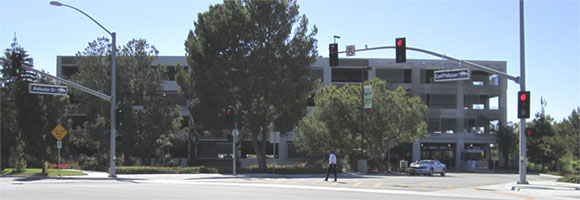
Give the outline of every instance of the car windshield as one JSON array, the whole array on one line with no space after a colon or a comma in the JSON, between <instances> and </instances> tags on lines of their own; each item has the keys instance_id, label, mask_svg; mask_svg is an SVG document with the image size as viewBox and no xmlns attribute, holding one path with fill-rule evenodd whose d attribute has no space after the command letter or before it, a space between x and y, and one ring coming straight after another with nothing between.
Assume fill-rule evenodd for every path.
<instances>
[{"instance_id":1,"label":"car windshield","mask_svg":"<svg viewBox=\"0 0 580 200\"><path fill-rule=\"evenodd\" d=\"M420 161L419 164L433 164L433 161L429 160L422 160L424 161Z\"/></svg>"}]
</instances>

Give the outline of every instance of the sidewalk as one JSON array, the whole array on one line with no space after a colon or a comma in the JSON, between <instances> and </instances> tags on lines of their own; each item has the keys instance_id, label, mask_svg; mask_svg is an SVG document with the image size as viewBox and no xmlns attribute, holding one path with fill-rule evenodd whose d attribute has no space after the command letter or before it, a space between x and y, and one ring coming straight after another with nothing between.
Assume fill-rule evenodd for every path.
<instances>
[{"instance_id":1,"label":"sidewalk","mask_svg":"<svg viewBox=\"0 0 580 200\"><path fill-rule=\"evenodd\" d=\"M540 176L554 177L554 180L547 180L540 181L528 180L528 184L519 184L516 182L512 182L504 184L489 186L480 188L494 189L498 191L503 191L514 194L516 196L521 196L526 198L524 199L534 199L538 200L543 199L549 200L558 199L580 199L580 184L558 182L555 180L559 177L545 174L540 174Z\"/></svg>"}]
</instances>

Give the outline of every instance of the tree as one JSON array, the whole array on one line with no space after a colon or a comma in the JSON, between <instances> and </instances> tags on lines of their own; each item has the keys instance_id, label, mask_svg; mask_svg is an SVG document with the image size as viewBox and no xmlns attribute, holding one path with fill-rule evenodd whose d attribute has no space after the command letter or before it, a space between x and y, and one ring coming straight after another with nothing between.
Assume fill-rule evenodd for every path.
<instances>
[{"instance_id":1,"label":"tree","mask_svg":"<svg viewBox=\"0 0 580 200\"><path fill-rule=\"evenodd\" d=\"M149 163L150 159L156 155L155 149L158 138L170 138L179 130L181 117L179 113L179 107L168 100L165 96L163 83L167 78L166 73L167 69L163 66L152 67L152 62L158 54L157 50L143 39L139 40L133 39L120 49L117 59L117 109L122 110L123 123L116 124L118 153L123 154L125 159L122 163L127 163L128 159L141 158L143 163ZM76 148L90 154L94 154L100 159L99 164L105 164L108 150L110 104L103 100L76 90L74 94L83 112L87 114L87 120L82 131L73 136ZM110 55L111 47L107 38L100 38L93 42L82 52L77 53L77 61L79 72L71 77L74 81L105 94L110 94L110 59L105 59Z\"/></svg>"},{"instance_id":2,"label":"tree","mask_svg":"<svg viewBox=\"0 0 580 200\"><path fill-rule=\"evenodd\" d=\"M201 133L222 136L230 131L225 124L225 109L231 106L243 114L243 119L246 123L241 127L243 135L249 136L252 140L253 148L257 156L260 169L266 169L265 151L268 131L276 130L286 134L306 113L307 97L314 91L314 80L309 79L310 67L317 55L315 35L317 31L316 27L308 34L308 21L305 15L299 16L298 7L296 1L225 1L224 3L211 6L207 12L198 14L198 21L194 23L196 30L190 31L185 46L189 67L178 70L176 79L181 88L181 92L191 103L190 112L197 130ZM296 30L291 33L296 22Z\"/></svg>"},{"instance_id":3,"label":"tree","mask_svg":"<svg viewBox=\"0 0 580 200\"><path fill-rule=\"evenodd\" d=\"M556 132L561 136L565 138L568 142L568 148L571 152L575 159L580 160L580 108L575 108L572 112L568 118L563 120L555 125Z\"/></svg>"},{"instance_id":4,"label":"tree","mask_svg":"<svg viewBox=\"0 0 580 200\"><path fill-rule=\"evenodd\" d=\"M497 134L496 141L498 145L498 147L502 154L504 159L504 167L507 167L510 159L510 155L514 154L513 153L518 151L519 137L516 130L513 128L515 127L500 125L500 129Z\"/></svg>"},{"instance_id":5,"label":"tree","mask_svg":"<svg viewBox=\"0 0 580 200\"><path fill-rule=\"evenodd\" d=\"M346 85L339 88L333 85L323 87L315 96L315 106L312 113L303 119L296 128L298 135L295 141L299 149L305 151L311 156L320 156L325 154L330 150L335 150L338 154L347 155L352 158L363 153L367 157L381 170L385 170L382 154L387 146L383 144L386 139L394 139L399 143L408 143L427 136L427 125L425 121L427 114L427 107L419 97L409 97L401 86L394 91L388 90L386 81L375 79L365 83L372 85L373 104L371 109L364 109L365 126L361 130L361 87L354 85ZM364 143L362 151L358 150L362 139Z\"/></svg>"},{"instance_id":6,"label":"tree","mask_svg":"<svg viewBox=\"0 0 580 200\"><path fill-rule=\"evenodd\" d=\"M18 156L10 159L11 163L19 167L25 167L29 165L36 167L41 167L44 160L49 160L52 145L48 144L54 141L49 131L56 126L57 122L64 119L65 111L64 106L68 98L62 96L58 96L31 94L28 91L28 83L50 83L47 78L28 71L22 70L17 73L11 73L12 62L17 62L15 55L19 54L22 59L21 63L32 66L33 61L24 49L18 43L16 37L10 47L6 50L4 56L9 62L3 60L2 65L2 121L2 168L6 167L5 164L9 157Z\"/></svg>"},{"instance_id":7,"label":"tree","mask_svg":"<svg viewBox=\"0 0 580 200\"><path fill-rule=\"evenodd\" d=\"M578 172L580 169L575 163L580 163L580 108L575 108L567 119L563 119L562 122L554 124L554 128L556 132L556 136L560 137L566 145L561 146L565 146L566 152L566 156L560 159L566 168L564 169L574 172Z\"/></svg>"},{"instance_id":8,"label":"tree","mask_svg":"<svg viewBox=\"0 0 580 200\"><path fill-rule=\"evenodd\" d=\"M536 115L532 122L528 124L528 127L535 129L534 135L532 137L528 137L527 144L528 142L528 154L534 163L538 164L542 164L543 169L554 162L558 162L561 157L564 156L565 147L566 145L562 139L557 137L554 130L553 126L554 120L551 116L545 113L545 108L547 105L547 101L542 98L541 103L542 108Z\"/></svg>"}]
</instances>

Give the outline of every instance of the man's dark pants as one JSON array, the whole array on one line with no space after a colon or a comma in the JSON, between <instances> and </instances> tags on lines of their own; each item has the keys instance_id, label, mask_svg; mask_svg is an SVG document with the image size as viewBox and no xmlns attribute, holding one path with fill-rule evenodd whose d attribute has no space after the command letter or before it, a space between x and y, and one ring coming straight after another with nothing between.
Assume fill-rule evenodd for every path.
<instances>
[{"instance_id":1,"label":"man's dark pants","mask_svg":"<svg viewBox=\"0 0 580 200\"><path fill-rule=\"evenodd\" d=\"M335 178L335 181L337 181L337 173L336 164L330 164L329 166L325 180L326 181L327 181L330 174L331 169L332 170Z\"/></svg>"}]
</instances>

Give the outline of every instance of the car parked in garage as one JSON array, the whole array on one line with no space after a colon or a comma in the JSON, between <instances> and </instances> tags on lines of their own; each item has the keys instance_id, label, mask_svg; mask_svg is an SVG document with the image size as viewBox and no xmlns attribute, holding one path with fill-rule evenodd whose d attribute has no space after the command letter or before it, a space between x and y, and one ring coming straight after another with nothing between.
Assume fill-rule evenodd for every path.
<instances>
[{"instance_id":1,"label":"car parked in garage","mask_svg":"<svg viewBox=\"0 0 580 200\"><path fill-rule=\"evenodd\" d=\"M445 176L446 169L446 165L437 160L420 160L420 161L412 163L410 166L410 175L420 174L424 174L427 176L433 176L434 173L438 173L442 176Z\"/></svg>"}]
</instances>

